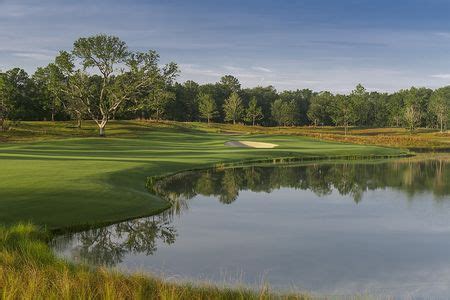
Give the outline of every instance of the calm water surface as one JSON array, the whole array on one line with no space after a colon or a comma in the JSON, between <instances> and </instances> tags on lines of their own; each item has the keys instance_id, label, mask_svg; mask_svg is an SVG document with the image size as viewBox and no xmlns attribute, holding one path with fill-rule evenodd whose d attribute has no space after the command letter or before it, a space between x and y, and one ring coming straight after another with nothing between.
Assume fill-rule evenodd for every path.
<instances>
[{"instance_id":1,"label":"calm water surface","mask_svg":"<svg viewBox=\"0 0 450 300\"><path fill-rule=\"evenodd\" d=\"M173 202L173 209L156 216L139 219L80 233L58 237L52 244L58 253L74 260L117 267L127 271L146 271L177 279L204 280L222 283L239 282L257 286L264 280L277 289L308 291L321 294L348 295L359 293L401 297L438 297L447 298L450 294L450 162L440 159L423 161L405 160L362 163L327 163L298 166L259 166L220 170L210 170L181 174L149 184L151 191Z\"/></svg>"}]
</instances>

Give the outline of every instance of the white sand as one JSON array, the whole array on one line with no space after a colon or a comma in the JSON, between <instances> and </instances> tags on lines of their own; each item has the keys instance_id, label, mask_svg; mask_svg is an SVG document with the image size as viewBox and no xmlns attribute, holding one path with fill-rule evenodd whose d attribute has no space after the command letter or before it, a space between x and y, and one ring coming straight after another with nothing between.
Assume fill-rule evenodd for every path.
<instances>
[{"instance_id":1,"label":"white sand","mask_svg":"<svg viewBox=\"0 0 450 300\"><path fill-rule=\"evenodd\" d=\"M229 141L224 144L227 146L235 147L252 148L263 148L268 149L273 148L279 146L276 144L259 142L245 141Z\"/></svg>"}]
</instances>

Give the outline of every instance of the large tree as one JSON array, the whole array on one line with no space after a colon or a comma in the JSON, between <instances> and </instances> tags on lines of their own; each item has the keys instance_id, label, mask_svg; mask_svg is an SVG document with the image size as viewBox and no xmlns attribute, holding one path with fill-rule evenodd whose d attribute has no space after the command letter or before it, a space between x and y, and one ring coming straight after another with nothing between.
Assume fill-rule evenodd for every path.
<instances>
[{"instance_id":1,"label":"large tree","mask_svg":"<svg viewBox=\"0 0 450 300\"><path fill-rule=\"evenodd\" d=\"M81 63L83 70L73 70L79 74L85 70L92 69L101 77L98 94L96 90L85 98L77 98L84 104L88 116L98 125L100 136L105 135L105 128L108 122L120 107L125 103L129 101L138 101L144 97L150 97L156 93L155 90L171 83L178 73L178 68L176 64L170 63L161 68L158 66L159 56L155 51L133 53L129 51L125 43L117 37L104 35L96 35L85 38L81 38L75 41L72 53ZM92 98L96 95L96 99Z\"/></svg>"},{"instance_id":2,"label":"large tree","mask_svg":"<svg viewBox=\"0 0 450 300\"><path fill-rule=\"evenodd\" d=\"M41 67L36 70L32 77L40 91L42 96L45 98L44 102L44 109L50 112L50 116L51 121L55 121L55 115L63 109L63 104L65 95L64 90L64 84L65 80L64 75L59 67L55 63L51 63L45 67Z\"/></svg>"},{"instance_id":3,"label":"large tree","mask_svg":"<svg viewBox=\"0 0 450 300\"><path fill-rule=\"evenodd\" d=\"M270 118L271 112L271 106L274 101L279 98L276 90L273 86L269 86L265 87L258 86L258 87L243 89L242 94L243 98L247 99L248 103L254 96L257 100L257 104L261 106L261 110L264 117L260 122L265 125L271 125L272 123Z\"/></svg>"},{"instance_id":4,"label":"large tree","mask_svg":"<svg viewBox=\"0 0 450 300\"><path fill-rule=\"evenodd\" d=\"M389 98L387 93L371 92L369 95L370 110L368 122L365 126L376 127L386 127L389 122L388 115L389 117L388 106L388 102Z\"/></svg>"},{"instance_id":5,"label":"large tree","mask_svg":"<svg viewBox=\"0 0 450 300\"><path fill-rule=\"evenodd\" d=\"M364 87L359 83L355 88L350 94L348 99L354 114L354 115L358 117L352 120L356 125L365 126L368 124L370 115L374 114L370 109L370 103L368 97L369 95Z\"/></svg>"},{"instance_id":6,"label":"large tree","mask_svg":"<svg viewBox=\"0 0 450 300\"><path fill-rule=\"evenodd\" d=\"M344 95L336 95L332 111L332 119L336 126L344 126L344 134L347 135L349 126L354 124L358 120L358 116L356 107L356 103L352 102L352 98L348 96Z\"/></svg>"},{"instance_id":7,"label":"large tree","mask_svg":"<svg viewBox=\"0 0 450 300\"><path fill-rule=\"evenodd\" d=\"M68 79L66 90L69 93L64 104L65 109L72 118L77 120L77 127L81 128L83 120L85 116L92 117L88 113L89 106L91 108L91 113L96 105L100 94L101 78L98 76L90 76L85 72L78 70L71 75Z\"/></svg>"},{"instance_id":8,"label":"large tree","mask_svg":"<svg viewBox=\"0 0 450 300\"><path fill-rule=\"evenodd\" d=\"M400 127L402 123L403 118L403 114L404 100L403 93L406 91L402 90L404 91L399 91L390 95L387 99L387 115L384 116L390 126Z\"/></svg>"},{"instance_id":9,"label":"large tree","mask_svg":"<svg viewBox=\"0 0 450 300\"><path fill-rule=\"evenodd\" d=\"M87 116L91 117L87 112L89 107L94 107L100 94L101 78L99 75L92 75L92 76L82 69L75 69L74 56L70 53L66 51L60 51L54 62L49 65L55 66L58 70L58 81L53 82L53 86L59 88L62 92L60 104L66 113L73 119L77 121L77 128L81 128L83 119ZM54 93L57 94L58 92L55 88Z\"/></svg>"},{"instance_id":10,"label":"large tree","mask_svg":"<svg viewBox=\"0 0 450 300\"><path fill-rule=\"evenodd\" d=\"M9 110L7 115L8 119L15 120L39 120L45 118L45 114L43 112L44 103L42 103L42 97L37 93L35 85L25 70L18 68L14 68L6 71L4 74L7 84L8 96Z\"/></svg>"},{"instance_id":11,"label":"large tree","mask_svg":"<svg viewBox=\"0 0 450 300\"><path fill-rule=\"evenodd\" d=\"M69 114L71 118L77 120L77 127L81 128L83 119L87 113L87 105L85 105L86 101L92 102L94 98L98 99L98 95L93 92L99 90L99 80L94 80L99 78L98 76L90 77L86 72L79 70L75 72L74 57L66 51L61 51L55 59L54 65L56 65L62 75L62 81L59 86L62 88L64 96L63 98L62 105L67 114Z\"/></svg>"},{"instance_id":12,"label":"large tree","mask_svg":"<svg viewBox=\"0 0 450 300\"><path fill-rule=\"evenodd\" d=\"M406 124L407 127L411 133L415 130L420 123L421 113L415 104L408 104L407 105L404 110L404 117Z\"/></svg>"},{"instance_id":13,"label":"large tree","mask_svg":"<svg viewBox=\"0 0 450 300\"><path fill-rule=\"evenodd\" d=\"M307 110L307 115L309 119L314 126L323 125L330 125L331 121L330 114L330 108L332 104L335 96L331 93L326 91L325 92L321 92L313 96L312 96L308 111Z\"/></svg>"},{"instance_id":14,"label":"large tree","mask_svg":"<svg viewBox=\"0 0 450 300\"><path fill-rule=\"evenodd\" d=\"M198 104L199 84L191 80L188 80L182 84L178 83L174 84L173 90L175 93L175 99L168 104L168 112L167 114L171 119L181 121L193 121L198 119L199 113L198 108Z\"/></svg>"},{"instance_id":15,"label":"large tree","mask_svg":"<svg viewBox=\"0 0 450 300\"><path fill-rule=\"evenodd\" d=\"M280 93L279 98L286 102L294 102L296 107L295 109L296 113L295 115L296 121L295 119L295 124L305 125L309 123L306 113L309 109L310 104L313 93L310 89L304 89L300 90L298 89L294 91L284 91Z\"/></svg>"},{"instance_id":16,"label":"large tree","mask_svg":"<svg viewBox=\"0 0 450 300\"><path fill-rule=\"evenodd\" d=\"M441 88L435 91L432 96L429 103L429 109L433 115L435 115L441 134L447 126L450 116L450 87L444 87L446 88Z\"/></svg>"},{"instance_id":17,"label":"large tree","mask_svg":"<svg viewBox=\"0 0 450 300\"><path fill-rule=\"evenodd\" d=\"M295 125L298 113L297 110L297 106L294 100L287 101L280 99L278 99L273 102L271 109L271 113L274 120L278 125L287 126L291 126Z\"/></svg>"},{"instance_id":18,"label":"large tree","mask_svg":"<svg viewBox=\"0 0 450 300\"><path fill-rule=\"evenodd\" d=\"M199 107L198 108L201 119L202 118L206 119L209 125L211 119L215 117L217 114L217 106L214 99L210 94L200 93L198 97L198 103Z\"/></svg>"},{"instance_id":19,"label":"large tree","mask_svg":"<svg viewBox=\"0 0 450 300\"><path fill-rule=\"evenodd\" d=\"M226 99L224 104L223 107L225 115L225 121L232 121L234 125L235 124L237 123L235 122L240 120L243 114L244 110L241 98L237 92L232 92L230 96Z\"/></svg>"},{"instance_id":20,"label":"large tree","mask_svg":"<svg viewBox=\"0 0 450 300\"><path fill-rule=\"evenodd\" d=\"M8 117L13 105L12 102L13 93L14 91L13 86L5 73L0 73L0 131L4 130L6 127L6 121Z\"/></svg>"},{"instance_id":21,"label":"large tree","mask_svg":"<svg viewBox=\"0 0 450 300\"><path fill-rule=\"evenodd\" d=\"M403 112L405 124L411 133L421 124L421 120L423 115L421 108L421 101L422 99L420 94L420 90L413 87L409 90L404 93L404 102L405 104Z\"/></svg>"},{"instance_id":22,"label":"large tree","mask_svg":"<svg viewBox=\"0 0 450 300\"><path fill-rule=\"evenodd\" d=\"M163 87L159 87L153 89L148 95L145 102L150 112L154 118L158 121L163 117L166 111L167 107L170 102L174 100L175 94Z\"/></svg>"},{"instance_id":23,"label":"large tree","mask_svg":"<svg viewBox=\"0 0 450 300\"><path fill-rule=\"evenodd\" d=\"M253 96L249 103L248 107L246 111L246 120L252 123L252 126L255 126L256 122L262 119L263 119L264 116L262 112L262 108L259 106L258 105L257 100L255 96Z\"/></svg>"},{"instance_id":24,"label":"large tree","mask_svg":"<svg viewBox=\"0 0 450 300\"><path fill-rule=\"evenodd\" d=\"M226 75L220 78L220 84L226 89L228 93L237 92L240 90L241 86L238 79L235 77L231 75Z\"/></svg>"}]
</instances>

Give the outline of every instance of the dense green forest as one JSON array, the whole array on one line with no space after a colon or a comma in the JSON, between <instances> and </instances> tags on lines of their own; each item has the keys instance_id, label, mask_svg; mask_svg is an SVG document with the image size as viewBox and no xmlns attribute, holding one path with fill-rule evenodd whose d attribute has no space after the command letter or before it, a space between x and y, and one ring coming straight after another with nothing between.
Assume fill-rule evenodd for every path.
<instances>
[{"instance_id":1,"label":"dense green forest","mask_svg":"<svg viewBox=\"0 0 450 300\"><path fill-rule=\"evenodd\" d=\"M270 126L277 125L288 126L299 125L328 126L343 126L346 131L349 126L372 127L405 127L413 131L418 127L437 128L442 131L447 129L450 116L450 86L435 89L413 87L393 93L369 92L361 85L357 85L353 91L346 95L325 91L317 92L307 89L279 92L272 86L248 88L242 88L238 79L231 75L225 75L216 83L200 84L190 80L183 83L175 82L180 70L175 62L160 66L158 53L154 51L142 52L130 52L124 42L115 36L98 35L76 40L72 52L61 51L52 63L36 70L31 76L19 67L0 72L0 130L7 130L13 121L28 120L75 120L80 127L84 118L96 121L102 136L109 119L163 119L181 121L228 122Z\"/></svg>"}]
</instances>

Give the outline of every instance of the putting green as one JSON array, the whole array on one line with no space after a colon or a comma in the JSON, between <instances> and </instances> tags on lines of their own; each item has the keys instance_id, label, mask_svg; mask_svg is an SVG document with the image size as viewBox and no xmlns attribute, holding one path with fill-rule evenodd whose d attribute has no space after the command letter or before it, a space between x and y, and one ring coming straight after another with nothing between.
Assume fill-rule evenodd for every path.
<instances>
[{"instance_id":1,"label":"putting green","mask_svg":"<svg viewBox=\"0 0 450 300\"><path fill-rule=\"evenodd\" d=\"M133 137L81 138L68 138L21 143L0 144L0 222L8 225L21 221L28 221L54 229L116 221L152 214L169 207L167 203L149 194L145 188L146 178L150 176L166 174L180 170L210 166L216 163L298 156L302 157L367 156L376 155L385 156L402 154L400 150L377 147L326 142L304 137L273 135L250 135L235 136L235 140L244 140L254 142L268 142L279 145L274 149L236 148L225 146L225 142L229 140L229 135L200 131L186 125L184 129L179 126L162 128L140 125L135 122L131 130L129 122L118 122L110 125L117 132L125 131Z\"/></svg>"}]
</instances>

